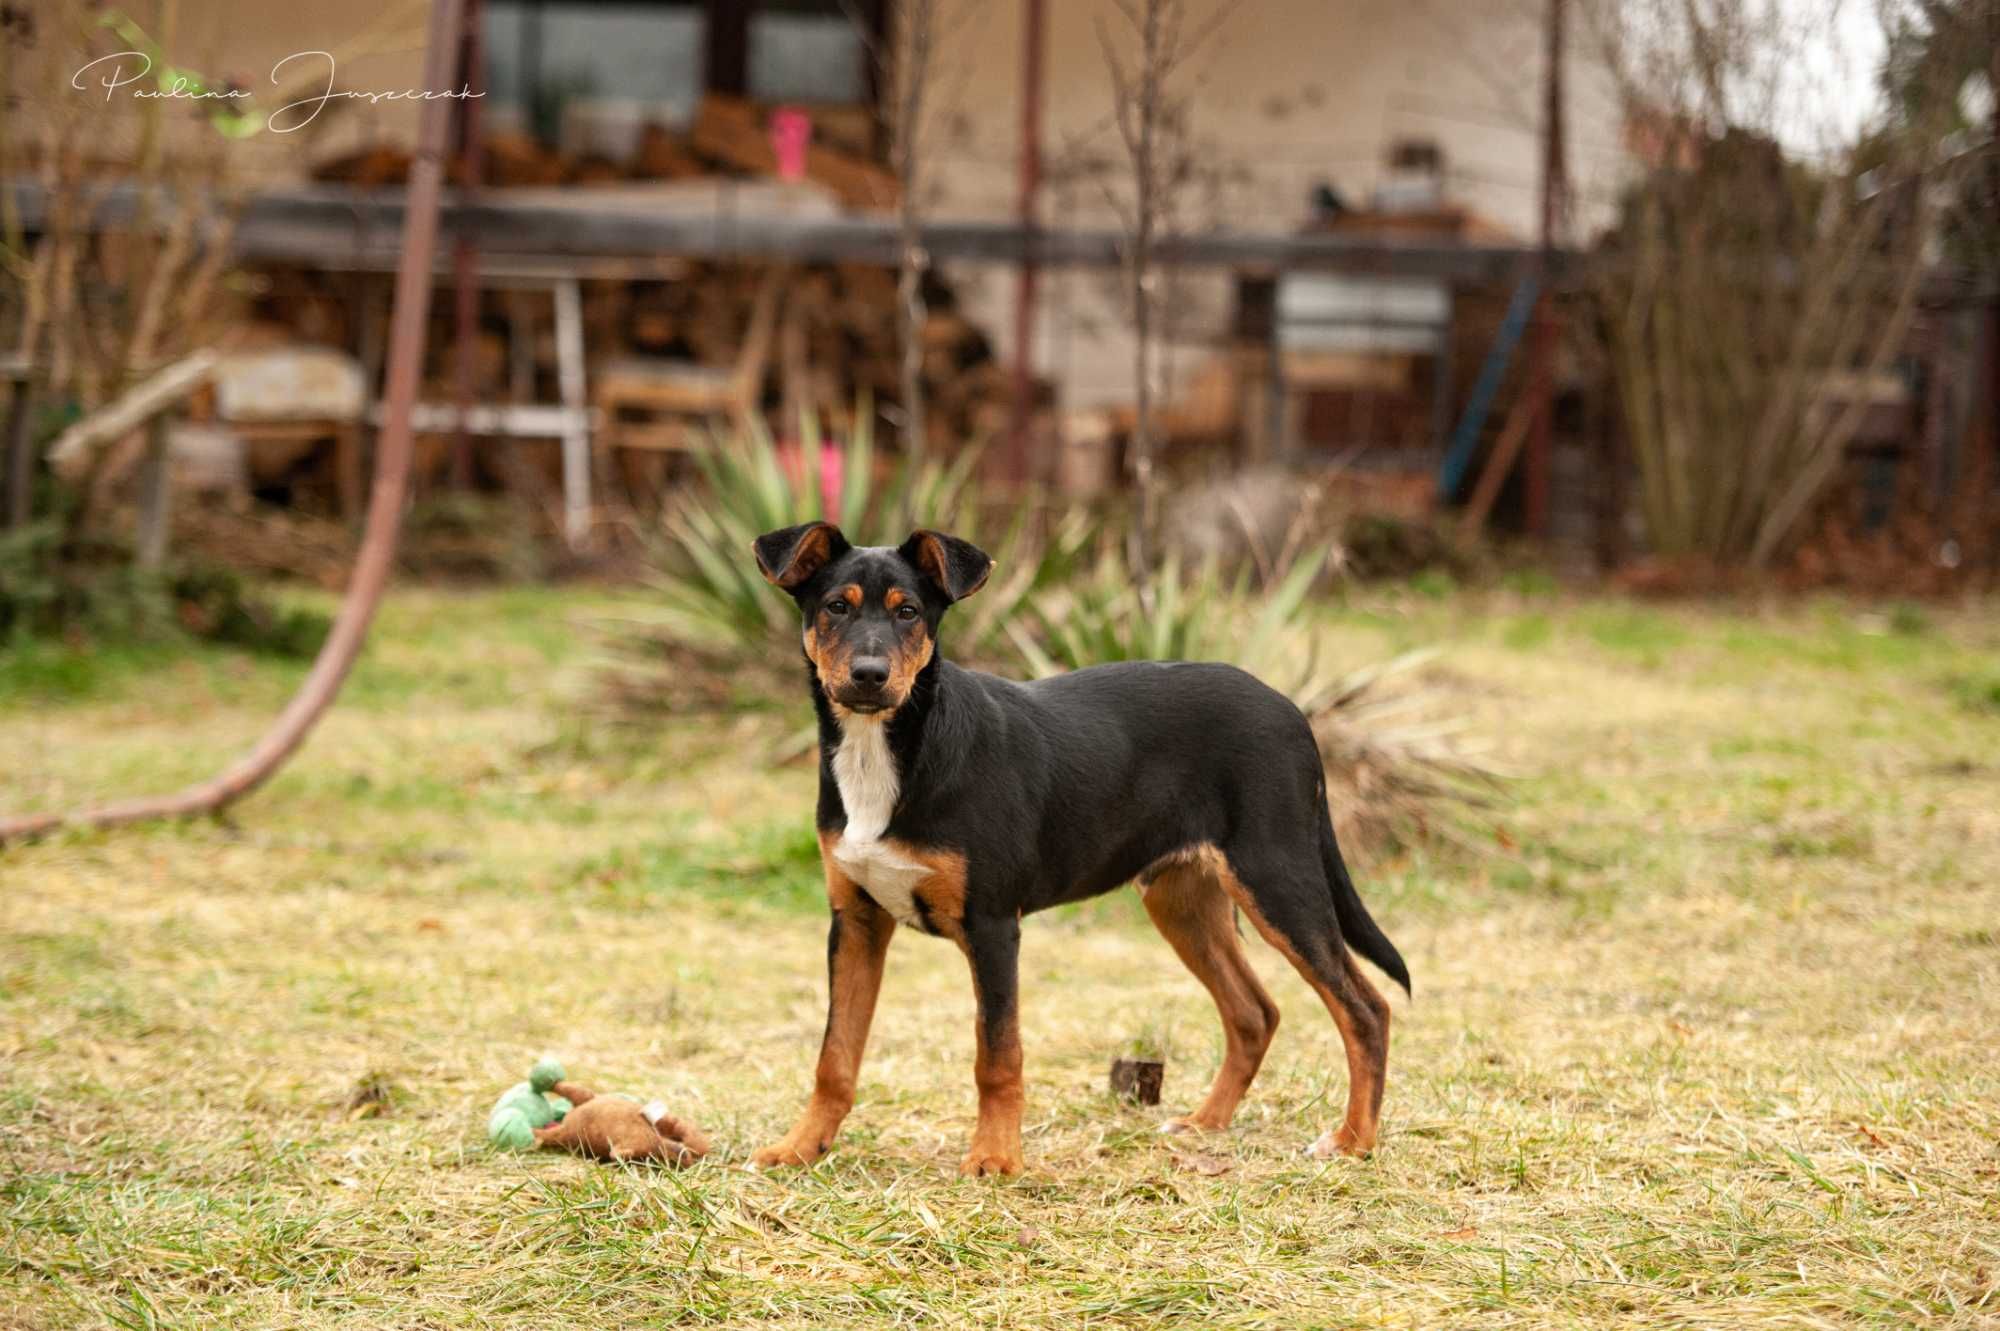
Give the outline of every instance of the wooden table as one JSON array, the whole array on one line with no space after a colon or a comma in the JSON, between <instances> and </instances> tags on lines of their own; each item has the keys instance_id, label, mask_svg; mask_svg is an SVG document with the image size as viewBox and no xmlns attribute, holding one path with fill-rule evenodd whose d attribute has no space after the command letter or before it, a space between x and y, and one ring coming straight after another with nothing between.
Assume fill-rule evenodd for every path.
<instances>
[{"instance_id":1,"label":"wooden table","mask_svg":"<svg viewBox=\"0 0 2000 1331\"><path fill-rule=\"evenodd\" d=\"M589 402L580 286L584 280L660 280L684 276L689 265L679 258L598 257L534 259L482 255L474 278L482 290L546 292L553 302L558 401L471 405L462 414L455 403L421 401L413 405L411 429L426 433L465 432L472 435L512 439L553 437L562 441L563 535L573 549L586 543L593 520L592 433L600 425ZM361 345L357 349L372 384L380 384L387 312L376 307L382 293L372 287L359 320ZM327 271L389 273L394 268L370 257L346 262L334 257L315 265ZM510 316L511 353L518 366L523 353L532 357L530 335L517 316ZM439 285L454 280L452 270L441 263L433 275ZM379 401L368 414L370 424L379 428L385 407Z\"/></svg>"}]
</instances>

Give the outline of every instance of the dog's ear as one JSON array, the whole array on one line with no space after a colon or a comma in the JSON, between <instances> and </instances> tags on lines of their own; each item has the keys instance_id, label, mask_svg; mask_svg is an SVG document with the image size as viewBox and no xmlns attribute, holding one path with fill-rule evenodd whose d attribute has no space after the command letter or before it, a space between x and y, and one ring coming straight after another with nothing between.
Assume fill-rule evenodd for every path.
<instances>
[{"instance_id":1,"label":"dog's ear","mask_svg":"<svg viewBox=\"0 0 2000 1331\"><path fill-rule=\"evenodd\" d=\"M824 521L816 521L767 533L754 540L753 547L760 570L769 582L787 591L795 590L826 565L851 549L850 544L838 528Z\"/></svg>"},{"instance_id":2,"label":"dog's ear","mask_svg":"<svg viewBox=\"0 0 2000 1331\"><path fill-rule=\"evenodd\" d=\"M919 569L946 594L952 603L974 594L986 581L994 565L992 558L972 544L959 538L930 530L917 530L899 548L898 554Z\"/></svg>"}]
</instances>

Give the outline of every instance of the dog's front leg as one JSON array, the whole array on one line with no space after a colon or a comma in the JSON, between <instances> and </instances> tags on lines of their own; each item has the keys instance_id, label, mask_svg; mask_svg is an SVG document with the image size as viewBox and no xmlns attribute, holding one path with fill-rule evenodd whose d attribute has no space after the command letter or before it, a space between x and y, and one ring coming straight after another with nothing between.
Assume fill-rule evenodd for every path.
<instances>
[{"instance_id":1,"label":"dog's front leg","mask_svg":"<svg viewBox=\"0 0 2000 1331\"><path fill-rule=\"evenodd\" d=\"M1022 1169L1021 1124L1024 1096L1018 1014L1018 960L1020 925L1017 916L994 918L967 917L962 924L962 944L971 966L978 1006L975 1077L979 1098L978 1120L969 1150L961 1162L960 1172L967 1176L1018 1174Z\"/></svg>"},{"instance_id":2,"label":"dog's front leg","mask_svg":"<svg viewBox=\"0 0 2000 1331\"><path fill-rule=\"evenodd\" d=\"M811 1164L827 1151L854 1102L857 1079L882 979L887 948L896 926L896 920L842 876L829 872L829 890L833 908L828 947L829 1011L812 1094L798 1121L782 1141L757 1151L751 1159L758 1167Z\"/></svg>"}]
</instances>

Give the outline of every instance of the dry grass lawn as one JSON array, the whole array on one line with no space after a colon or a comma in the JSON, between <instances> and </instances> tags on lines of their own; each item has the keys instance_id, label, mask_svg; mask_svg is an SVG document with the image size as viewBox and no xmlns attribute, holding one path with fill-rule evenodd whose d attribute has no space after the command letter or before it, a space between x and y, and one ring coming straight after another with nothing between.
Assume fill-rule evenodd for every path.
<instances>
[{"instance_id":1,"label":"dry grass lawn","mask_svg":"<svg viewBox=\"0 0 2000 1331\"><path fill-rule=\"evenodd\" d=\"M1990 608L1918 612L1827 603L1784 611L1655 609L1522 590L1480 597L1376 592L1329 616L1330 639L1357 663L1420 644L1517 781L1513 803L1476 824L1490 851L1423 850L1365 868L1362 888L1415 972L1415 1003L1399 1003L1381 1150L1371 1161L1316 1164L1298 1153L1343 1103L1345 1073L1331 1022L1286 965L1252 944L1286 1021L1233 1133L1189 1144L1104 1093L1106 1062L1135 1038L1168 1045L1168 1109L1197 1100L1221 1053L1213 1011L1127 894L1031 920L1023 952L1030 1174L1013 1182L961 1182L953 1168L972 1123L970 991L957 953L932 939L898 939L857 1110L838 1150L813 1172L755 1176L741 1162L788 1123L806 1089L823 1015L824 954L806 767L766 768L759 755L800 721L800 699L771 699L624 732L589 716L590 651L574 620L620 598L539 591L398 596L346 702L296 764L230 822L69 837L0 854L0 1326L380 1327L951 1324L1015 1326L2000 1326L2000 621ZM17 808L156 787L203 772L255 734L298 672L224 652L99 654L0 648L0 805ZM585 1082L660 1096L716 1134L718 1156L683 1174L489 1152L481 1134L487 1105L545 1049Z\"/></svg>"}]
</instances>

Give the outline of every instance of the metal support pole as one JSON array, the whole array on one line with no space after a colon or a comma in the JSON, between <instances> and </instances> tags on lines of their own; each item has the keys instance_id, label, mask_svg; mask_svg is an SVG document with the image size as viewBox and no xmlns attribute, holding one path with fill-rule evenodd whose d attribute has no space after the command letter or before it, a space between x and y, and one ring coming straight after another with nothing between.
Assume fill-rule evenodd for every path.
<instances>
[{"instance_id":1,"label":"metal support pole","mask_svg":"<svg viewBox=\"0 0 2000 1331\"><path fill-rule=\"evenodd\" d=\"M1976 452L1976 461L1969 474L1974 485L1970 507L1977 529L1973 534L1971 554L1992 565L2000 561L2000 541L1995 540L1994 525L2000 521L1992 502L1993 467L2000 461L2000 272L1988 271L1988 304L1986 323L1985 370L1987 402L1985 448ZM1989 153L2000 158L2000 0L1990 0L1987 19L1990 59L1988 88L1994 91ZM2000 215L2000 161L1989 164L1989 178L1993 187L1989 220Z\"/></svg>"},{"instance_id":2,"label":"metal support pole","mask_svg":"<svg viewBox=\"0 0 2000 1331\"><path fill-rule=\"evenodd\" d=\"M470 490L474 477L473 442L466 423L475 392L475 361L478 327L479 293L476 246L471 236L461 229L453 246L455 340L455 372L454 393L458 422L454 440L451 477L454 490ZM468 96L457 101L459 187L461 202L473 201L482 171L482 97ZM464 0L458 46L461 87L477 94L483 84L482 0Z\"/></svg>"},{"instance_id":3,"label":"metal support pole","mask_svg":"<svg viewBox=\"0 0 2000 1331\"><path fill-rule=\"evenodd\" d=\"M1035 240L1041 173L1045 0L1024 0L1018 216L1025 237L1018 269L1013 332L1013 373L1010 430L1010 474L1015 483L1026 483L1036 474L1031 454L1031 427L1035 378L1032 363L1038 269Z\"/></svg>"},{"instance_id":4,"label":"metal support pole","mask_svg":"<svg viewBox=\"0 0 2000 1331\"><path fill-rule=\"evenodd\" d=\"M1539 264L1540 293L1531 340L1528 384L1532 412L1524 478L1523 524L1530 536L1545 536L1548 531L1557 322L1552 283L1554 254L1567 200L1564 130L1564 96L1565 0L1548 0L1545 35L1544 111Z\"/></svg>"},{"instance_id":5,"label":"metal support pole","mask_svg":"<svg viewBox=\"0 0 2000 1331\"><path fill-rule=\"evenodd\" d=\"M571 549L582 549L589 537L591 524L590 455L580 284L573 276L556 282L554 297L558 379L562 402L570 419L562 439L562 464L565 538Z\"/></svg>"}]
</instances>

